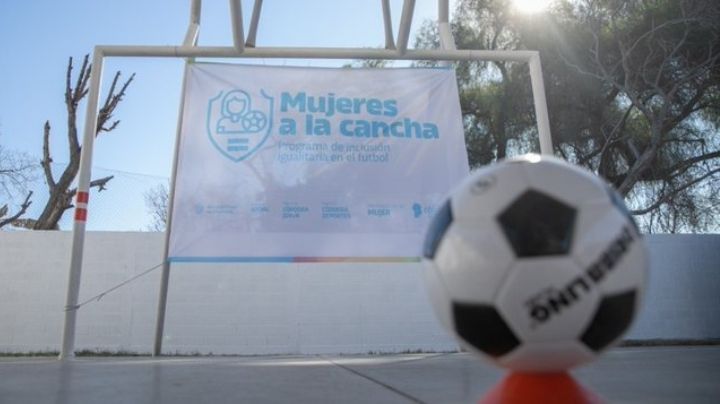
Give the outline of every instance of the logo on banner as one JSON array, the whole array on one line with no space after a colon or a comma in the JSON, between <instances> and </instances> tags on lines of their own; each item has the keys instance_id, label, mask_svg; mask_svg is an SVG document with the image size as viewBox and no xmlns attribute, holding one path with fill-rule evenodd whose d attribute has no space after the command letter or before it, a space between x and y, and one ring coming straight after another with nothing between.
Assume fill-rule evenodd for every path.
<instances>
[{"instance_id":1,"label":"logo on banner","mask_svg":"<svg viewBox=\"0 0 720 404\"><path fill-rule=\"evenodd\" d=\"M269 96L261 89L259 97L251 98L247 92L239 89L234 89L226 92L221 91L218 95L208 101L207 126L208 135L212 143L221 154L233 161L238 162L246 159L259 149L270 135L273 117L273 98Z\"/></svg>"}]
</instances>

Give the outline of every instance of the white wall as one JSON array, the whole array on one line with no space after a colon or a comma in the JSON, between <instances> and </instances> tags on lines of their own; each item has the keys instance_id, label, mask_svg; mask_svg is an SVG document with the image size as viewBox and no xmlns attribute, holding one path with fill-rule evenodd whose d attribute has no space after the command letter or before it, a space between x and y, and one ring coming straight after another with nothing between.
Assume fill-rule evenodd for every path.
<instances>
[{"instance_id":1,"label":"white wall","mask_svg":"<svg viewBox=\"0 0 720 404\"><path fill-rule=\"evenodd\" d=\"M651 256L651 268L649 277L647 294L640 315L627 336L628 339L646 340L650 339L693 340L720 339L720 235L654 235L647 238Z\"/></svg>"},{"instance_id":2,"label":"white wall","mask_svg":"<svg viewBox=\"0 0 720 404\"><path fill-rule=\"evenodd\" d=\"M456 346L437 323L426 298L419 264L212 264L175 264L171 272L164 345L164 352L229 354L397 352L417 350L453 350ZM68 232L0 232L0 352L17 352L58 350L60 345L71 237ZM81 308L78 316L76 348L151 352L153 342L160 269L100 299ZM161 262L163 235L155 233L125 233L91 232L87 234L80 302Z\"/></svg>"},{"instance_id":3,"label":"white wall","mask_svg":"<svg viewBox=\"0 0 720 404\"><path fill-rule=\"evenodd\" d=\"M171 272L164 352L231 354L398 352L420 350L454 350L456 345L437 323L425 295L419 264L212 264L176 264ZM71 236L69 232L0 232L0 352L21 352L59 350L61 335ZM645 306L628 339L693 339L720 338L720 235L695 236L654 236L649 238L652 258L652 272ZM101 299L81 308L78 316L77 349L98 349L114 351L150 352L153 339L160 271L157 270ZM80 298L81 302L161 262L162 234L91 232L87 237Z\"/></svg>"}]
</instances>

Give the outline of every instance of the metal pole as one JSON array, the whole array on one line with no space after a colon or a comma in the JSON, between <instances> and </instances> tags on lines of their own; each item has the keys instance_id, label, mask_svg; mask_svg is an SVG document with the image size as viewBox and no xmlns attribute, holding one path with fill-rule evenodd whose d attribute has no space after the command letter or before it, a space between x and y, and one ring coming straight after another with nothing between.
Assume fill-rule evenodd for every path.
<instances>
[{"instance_id":1,"label":"metal pole","mask_svg":"<svg viewBox=\"0 0 720 404\"><path fill-rule=\"evenodd\" d=\"M200 24L201 8L201 0L192 0L191 7L190 19L188 27L183 43L184 46L195 46L198 40Z\"/></svg>"},{"instance_id":2,"label":"metal pole","mask_svg":"<svg viewBox=\"0 0 720 404\"><path fill-rule=\"evenodd\" d=\"M541 154L553 155L553 148L549 120L547 103L541 65L539 54L535 52L528 61L536 118L538 129L538 133L540 144L540 150Z\"/></svg>"},{"instance_id":3,"label":"metal pole","mask_svg":"<svg viewBox=\"0 0 720 404\"><path fill-rule=\"evenodd\" d=\"M222 46L127 46L105 45L102 49L106 57L181 57L190 58L194 57L209 58L271 58L361 59L416 60L487 60L523 62L527 62L537 51L468 50L409 49L403 55L391 50L372 48L331 48L277 47L245 48L241 54L234 47Z\"/></svg>"},{"instance_id":4,"label":"metal pole","mask_svg":"<svg viewBox=\"0 0 720 404\"><path fill-rule=\"evenodd\" d=\"M200 25L200 21L201 11L202 1L200 0L192 0L191 5L190 24L195 24Z\"/></svg>"},{"instance_id":5,"label":"metal pole","mask_svg":"<svg viewBox=\"0 0 720 404\"><path fill-rule=\"evenodd\" d=\"M200 24L200 20L201 0L193 0L192 5L191 12L191 16L187 31L183 41L183 46L188 47L193 47L197 45L199 37ZM194 61L194 58L186 58L186 63L189 61Z\"/></svg>"},{"instance_id":6,"label":"metal pole","mask_svg":"<svg viewBox=\"0 0 720 404\"><path fill-rule=\"evenodd\" d=\"M456 45L448 23L449 15L449 0L438 0L438 30L440 38L440 47L444 50L456 50ZM448 67L453 64L449 61L441 62L442 66Z\"/></svg>"},{"instance_id":7,"label":"metal pole","mask_svg":"<svg viewBox=\"0 0 720 404\"><path fill-rule=\"evenodd\" d=\"M415 0L405 0L403 6L397 42L397 52L402 55L406 52L408 44L409 37L413 14L414 12Z\"/></svg>"},{"instance_id":8,"label":"metal pole","mask_svg":"<svg viewBox=\"0 0 720 404\"><path fill-rule=\"evenodd\" d=\"M178 158L180 148L181 134L183 119L186 89L187 74L190 64L186 62L183 74L183 78L181 90L181 98L179 108L172 169L169 192L167 220L165 235L163 258L163 263L156 321L156 328L153 352L153 356L160 356L162 352L162 344L164 333L164 328L170 272L170 263L168 259L170 242L170 236L173 220L174 199L177 174Z\"/></svg>"},{"instance_id":9,"label":"metal pole","mask_svg":"<svg viewBox=\"0 0 720 404\"><path fill-rule=\"evenodd\" d=\"M194 23L190 23L183 42L183 46L192 46L196 45L199 35L199 25Z\"/></svg>"},{"instance_id":10,"label":"metal pole","mask_svg":"<svg viewBox=\"0 0 720 404\"><path fill-rule=\"evenodd\" d=\"M90 182L93 145L96 133L99 94L103 65L103 53L101 47L95 47L90 75L90 85L85 120L84 135L81 152L77 191L70 265L66 300L62 347L59 359L64 360L74 357L74 352L78 297L81 277L87 210L89 199L89 186Z\"/></svg>"},{"instance_id":11,"label":"metal pole","mask_svg":"<svg viewBox=\"0 0 720 404\"><path fill-rule=\"evenodd\" d=\"M262 0L255 0L253 7L253 10L250 23L248 35L245 44L248 47L255 47L256 43L256 36L258 28L260 15L262 6Z\"/></svg>"},{"instance_id":12,"label":"metal pole","mask_svg":"<svg viewBox=\"0 0 720 404\"><path fill-rule=\"evenodd\" d=\"M449 0L438 0L438 21L441 23L445 22L446 24L449 20Z\"/></svg>"},{"instance_id":13,"label":"metal pole","mask_svg":"<svg viewBox=\"0 0 720 404\"><path fill-rule=\"evenodd\" d=\"M391 12L389 2L389 0L382 0L382 6L384 27L385 37L385 49L395 50L395 45L392 28Z\"/></svg>"},{"instance_id":14,"label":"metal pole","mask_svg":"<svg viewBox=\"0 0 720 404\"><path fill-rule=\"evenodd\" d=\"M187 74L188 66L195 58L186 58L184 66L177 126L172 168L170 183L166 227L164 240L162 268L156 320L155 338L153 348L153 356L160 356L162 352L162 343L164 335L164 327L169 286L170 266L168 259L169 251L170 235L172 224L172 215L174 203L174 192L176 181L177 165L185 97L185 85ZM190 22L183 45L192 47L197 45L200 23L200 0L193 0L192 5Z\"/></svg>"},{"instance_id":15,"label":"metal pole","mask_svg":"<svg viewBox=\"0 0 720 404\"><path fill-rule=\"evenodd\" d=\"M243 24L242 17L242 11L241 0L230 0L231 19L233 36L234 47L237 52L242 53L245 47L244 38Z\"/></svg>"},{"instance_id":16,"label":"metal pole","mask_svg":"<svg viewBox=\"0 0 720 404\"><path fill-rule=\"evenodd\" d=\"M456 45L451 31L449 25L449 0L438 0L438 27L440 39L440 43L441 49L448 50L456 50Z\"/></svg>"}]
</instances>

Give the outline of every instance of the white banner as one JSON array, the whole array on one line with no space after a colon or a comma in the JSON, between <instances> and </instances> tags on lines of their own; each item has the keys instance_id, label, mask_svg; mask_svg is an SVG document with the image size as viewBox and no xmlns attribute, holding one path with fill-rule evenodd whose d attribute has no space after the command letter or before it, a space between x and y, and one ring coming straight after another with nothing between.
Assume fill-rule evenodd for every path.
<instances>
[{"instance_id":1,"label":"white banner","mask_svg":"<svg viewBox=\"0 0 720 404\"><path fill-rule=\"evenodd\" d=\"M374 257L399 260L420 256L425 229L443 196L469 172L454 71L449 69L340 69L252 66L218 64L190 64L187 70L170 241L170 258L172 262L213 261L271 261L358 260Z\"/></svg>"}]
</instances>

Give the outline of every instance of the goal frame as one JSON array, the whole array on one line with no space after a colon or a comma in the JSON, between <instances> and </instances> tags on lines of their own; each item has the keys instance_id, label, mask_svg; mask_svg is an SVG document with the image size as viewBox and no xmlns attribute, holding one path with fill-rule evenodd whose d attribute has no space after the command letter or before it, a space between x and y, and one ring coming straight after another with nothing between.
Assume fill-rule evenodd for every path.
<instances>
[{"instance_id":1,"label":"goal frame","mask_svg":"<svg viewBox=\"0 0 720 404\"><path fill-rule=\"evenodd\" d=\"M254 1L247 38L243 26L241 0L229 0L233 42L233 46L197 46L200 27L202 0L191 0L189 24L182 45L176 46L98 45L94 47L78 179L76 196L62 344L59 359L63 360L74 357L75 336L79 291L82 269L93 150L104 59L115 57L148 58L238 58L297 59L329 59L443 61L508 61L528 64L541 154L552 154L552 143L539 51L529 50L516 51L495 50L457 49L449 26L449 0L438 0L438 27L440 39L440 49L408 49L408 41L416 0L404 0L396 41L393 33L389 0L381 0L385 41L385 49L361 48L306 47L255 47L263 0ZM166 230L161 281L158 303L153 356L161 355L162 346L170 268L168 260L169 236L172 224L173 191L177 166L178 142L176 138L172 172L168 219ZM178 123L177 138L181 131Z\"/></svg>"}]
</instances>

